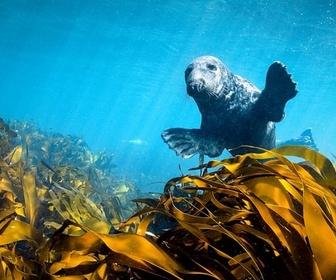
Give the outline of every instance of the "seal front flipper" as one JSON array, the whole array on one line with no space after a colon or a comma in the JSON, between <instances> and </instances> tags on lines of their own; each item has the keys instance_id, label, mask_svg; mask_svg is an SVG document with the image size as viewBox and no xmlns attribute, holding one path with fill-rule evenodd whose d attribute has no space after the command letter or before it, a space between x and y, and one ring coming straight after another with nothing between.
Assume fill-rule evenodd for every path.
<instances>
[{"instance_id":1,"label":"seal front flipper","mask_svg":"<svg viewBox=\"0 0 336 280\"><path fill-rule=\"evenodd\" d=\"M284 111L286 102L295 97L298 91L296 88L296 83L292 79L291 75L287 72L286 68L282 63L278 62L274 62L269 68L267 73L266 80L265 88L262 92L260 97L257 101L255 107L256 111L259 115L261 117L268 121L279 122L283 119L285 115Z\"/></svg>"},{"instance_id":2,"label":"seal front flipper","mask_svg":"<svg viewBox=\"0 0 336 280\"><path fill-rule=\"evenodd\" d=\"M220 155L224 149L222 140L214 138L205 133L200 129L171 128L164 131L161 136L164 142L168 144L169 148L175 150L176 154L185 158L189 158L197 154L204 155L204 154L210 157L215 157Z\"/></svg>"}]
</instances>

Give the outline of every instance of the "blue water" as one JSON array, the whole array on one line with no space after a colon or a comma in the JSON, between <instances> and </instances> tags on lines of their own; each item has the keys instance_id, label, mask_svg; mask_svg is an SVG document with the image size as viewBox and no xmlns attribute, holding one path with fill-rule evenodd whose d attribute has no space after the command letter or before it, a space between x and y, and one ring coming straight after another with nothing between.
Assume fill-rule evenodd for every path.
<instances>
[{"instance_id":1,"label":"blue water","mask_svg":"<svg viewBox=\"0 0 336 280\"><path fill-rule=\"evenodd\" d=\"M162 191L162 183L172 177L180 175L179 164L183 173L188 173L188 168L197 166L197 157L185 161L177 157L162 141L160 135L163 130L170 127L198 128L200 123L200 115L194 101L186 95L184 83L184 69L191 60L202 55L213 55L218 57L235 73L247 78L262 90L268 66L275 60L283 61L298 83L299 94L287 104L286 119L277 125L277 138L284 140L297 136L308 127L312 127L315 140L321 151L329 157L336 152L336 86L336 2L332 0L308 1L263 1L241 0L194 1L76 0L1 0L0 5L0 91L1 103L0 118L35 122L42 130L80 136L84 138L93 151L107 150L115 153L116 172L122 176L136 181L141 190Z\"/></svg>"}]
</instances>

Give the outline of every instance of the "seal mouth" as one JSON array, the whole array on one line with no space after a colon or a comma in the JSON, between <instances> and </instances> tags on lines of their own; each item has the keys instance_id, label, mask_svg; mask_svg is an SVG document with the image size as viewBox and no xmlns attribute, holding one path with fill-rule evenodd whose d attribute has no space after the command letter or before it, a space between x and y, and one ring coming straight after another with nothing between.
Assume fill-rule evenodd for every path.
<instances>
[{"instance_id":1,"label":"seal mouth","mask_svg":"<svg viewBox=\"0 0 336 280\"><path fill-rule=\"evenodd\" d=\"M205 81L201 79L200 80L194 81L189 82L187 85L187 91L190 96L192 96L200 94L204 89Z\"/></svg>"},{"instance_id":2,"label":"seal mouth","mask_svg":"<svg viewBox=\"0 0 336 280\"><path fill-rule=\"evenodd\" d=\"M188 95L198 100L208 101L212 99L217 99L221 97L220 93L217 94L218 89L217 89L211 85L209 85L206 81L202 79L197 79L199 80L193 80L187 83L187 91Z\"/></svg>"}]
</instances>

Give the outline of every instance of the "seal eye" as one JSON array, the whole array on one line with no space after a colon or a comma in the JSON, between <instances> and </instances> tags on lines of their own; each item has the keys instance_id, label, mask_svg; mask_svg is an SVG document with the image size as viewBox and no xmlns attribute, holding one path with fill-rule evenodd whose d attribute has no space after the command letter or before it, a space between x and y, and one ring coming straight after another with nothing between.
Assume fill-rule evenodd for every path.
<instances>
[{"instance_id":1,"label":"seal eye","mask_svg":"<svg viewBox=\"0 0 336 280\"><path fill-rule=\"evenodd\" d=\"M207 64L207 68L212 71L216 71L217 69L216 65L212 64Z\"/></svg>"}]
</instances>

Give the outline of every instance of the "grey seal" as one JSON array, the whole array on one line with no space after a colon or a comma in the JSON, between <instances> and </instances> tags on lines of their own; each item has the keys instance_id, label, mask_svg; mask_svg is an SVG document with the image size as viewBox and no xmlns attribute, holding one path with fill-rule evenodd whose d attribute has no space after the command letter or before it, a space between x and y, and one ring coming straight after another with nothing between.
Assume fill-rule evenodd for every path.
<instances>
[{"instance_id":1,"label":"grey seal","mask_svg":"<svg viewBox=\"0 0 336 280\"><path fill-rule=\"evenodd\" d=\"M267 72L265 87L262 91L246 79L238 75L234 75L218 58L211 56L202 56L192 61L185 70L185 78L187 93L195 100L202 117L200 129L172 128L163 131L161 136L165 143L179 155L186 159L198 154L202 156L217 157L226 149L233 155L241 154L253 151L240 145L247 145L268 149L272 149L276 146L275 129L275 123L279 122L285 117L285 104L297 95L297 83L292 80L292 76L287 72L286 67L279 60L270 65Z\"/></svg>"}]
</instances>

